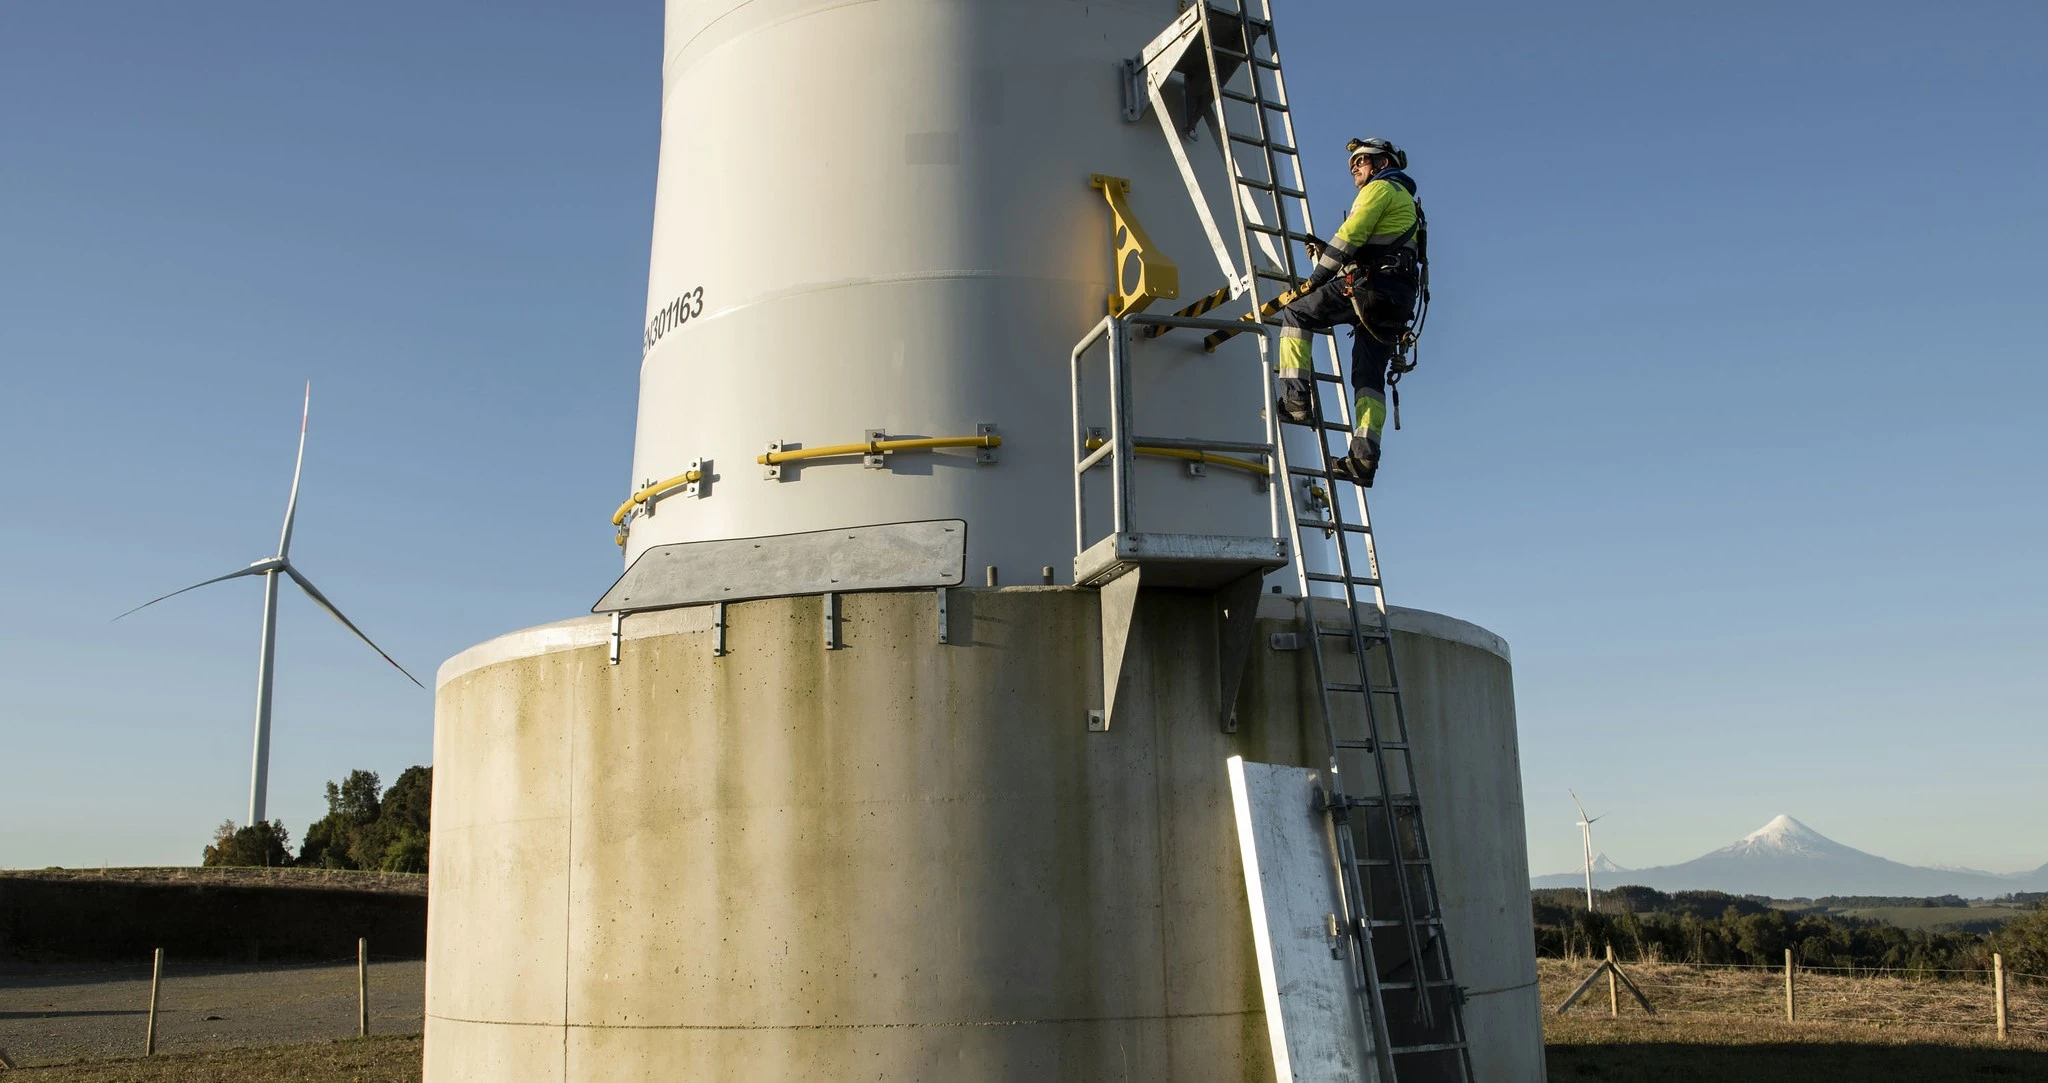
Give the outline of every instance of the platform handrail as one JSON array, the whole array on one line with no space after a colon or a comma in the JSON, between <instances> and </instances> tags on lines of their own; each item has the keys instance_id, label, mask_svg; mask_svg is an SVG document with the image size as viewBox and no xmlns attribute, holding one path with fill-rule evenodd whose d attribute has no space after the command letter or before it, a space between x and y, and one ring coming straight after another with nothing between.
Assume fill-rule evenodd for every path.
<instances>
[{"instance_id":1,"label":"platform handrail","mask_svg":"<svg viewBox=\"0 0 2048 1083\"><path fill-rule=\"evenodd\" d=\"M1272 479L1278 473L1272 466L1216 453L1231 452L1254 455L1272 464L1280 457L1278 422L1271 410L1266 411L1264 442L1132 435L1131 327L1144 325L1263 332L1272 346L1280 330L1272 324L1247 326L1240 320L1142 313L1102 317L1075 343L1069 358L1073 450L1075 458L1073 499L1076 554L1086 553L1091 542L1084 489L1086 475L1106 462L1109 468L1111 536L1131 532L1131 476L1135 455L1166 457L1248 471ZM1096 344L1107 342L1107 436L1084 430L1086 413L1082 359ZM1281 537L1281 492L1269 485L1268 512L1270 536ZM1272 387L1271 347L1260 358L1264 386Z\"/></svg>"}]
</instances>

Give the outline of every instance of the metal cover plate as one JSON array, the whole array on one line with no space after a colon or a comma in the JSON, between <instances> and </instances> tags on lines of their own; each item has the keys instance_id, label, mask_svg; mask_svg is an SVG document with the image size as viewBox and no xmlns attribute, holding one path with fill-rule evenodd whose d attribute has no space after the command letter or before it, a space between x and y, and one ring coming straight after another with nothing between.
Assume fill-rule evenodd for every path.
<instances>
[{"instance_id":1,"label":"metal cover plate","mask_svg":"<svg viewBox=\"0 0 2048 1083\"><path fill-rule=\"evenodd\" d=\"M643 552L591 610L597 613L640 611L714 602L797 595L956 586L964 582L966 522L960 518L855 527L755 538L711 540L656 546Z\"/></svg>"},{"instance_id":2,"label":"metal cover plate","mask_svg":"<svg viewBox=\"0 0 2048 1083\"><path fill-rule=\"evenodd\" d=\"M1306 1083L1377 1081L1380 1075L1359 1003L1352 992L1348 941L1331 937L1331 915L1343 913L1335 844L1328 817L1314 808L1321 781L1313 769L1251 762L1232 756L1227 765L1268 1029L1278 1079Z\"/></svg>"}]
</instances>

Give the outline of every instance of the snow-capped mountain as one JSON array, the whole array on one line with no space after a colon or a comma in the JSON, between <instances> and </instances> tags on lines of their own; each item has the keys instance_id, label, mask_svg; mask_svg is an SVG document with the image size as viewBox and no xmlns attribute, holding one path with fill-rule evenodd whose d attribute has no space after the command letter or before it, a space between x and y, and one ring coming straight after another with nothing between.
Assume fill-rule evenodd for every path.
<instances>
[{"instance_id":1,"label":"snow-capped mountain","mask_svg":"<svg viewBox=\"0 0 2048 1083\"><path fill-rule=\"evenodd\" d=\"M1635 881L1628 878L1631 874L1630 870L1614 862L1603 852L1596 856L1593 862L1593 885L1596 890L1604 890ZM1532 887L1538 888L1557 887L1583 887L1585 880L1584 871L1576 870L1532 878Z\"/></svg>"},{"instance_id":2,"label":"snow-capped mountain","mask_svg":"<svg viewBox=\"0 0 2048 1083\"><path fill-rule=\"evenodd\" d=\"M2048 878L2048 868L2021 877L2006 877L1974 870L1935 869L1902 864L1835 842L1788 815L1780 815L1735 843L1681 864L1632 870L1617 868L1602 876L1596 861L1595 887L1605 889L1632 883L1665 891L1700 889L1786 898L1837 895L1960 896L1989 897L2027 889L2035 878ZM1569 887L1584 884L1584 873L1576 870L1532 879L1534 887Z\"/></svg>"}]
</instances>

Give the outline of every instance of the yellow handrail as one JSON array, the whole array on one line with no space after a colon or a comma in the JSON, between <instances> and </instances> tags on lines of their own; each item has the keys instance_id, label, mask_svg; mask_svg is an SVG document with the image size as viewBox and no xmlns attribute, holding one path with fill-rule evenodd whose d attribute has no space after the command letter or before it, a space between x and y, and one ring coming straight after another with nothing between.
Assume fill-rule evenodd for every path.
<instances>
[{"instance_id":1,"label":"yellow handrail","mask_svg":"<svg viewBox=\"0 0 2048 1083\"><path fill-rule=\"evenodd\" d=\"M1259 462L1198 450L1141 446L1137 446L1132 449L1138 454L1167 457L1222 466L1264 476L1270 476L1270 468ZM1097 450L1107 442L1100 438L1089 438L1085 445L1088 450Z\"/></svg>"},{"instance_id":2,"label":"yellow handrail","mask_svg":"<svg viewBox=\"0 0 2048 1083\"><path fill-rule=\"evenodd\" d=\"M618 507L611 519L612 525L621 526L634 507L649 501L655 496L673 487L699 482L701 479L701 471L693 469L682 474L650 484L637 491Z\"/></svg>"},{"instance_id":3,"label":"yellow handrail","mask_svg":"<svg viewBox=\"0 0 2048 1083\"><path fill-rule=\"evenodd\" d=\"M877 439L863 442L765 453L757 457L757 464L768 465L824 457L876 454L898 451L968 447L993 448L1002 446L1002 438L998 433L973 436L926 438Z\"/></svg>"}]
</instances>

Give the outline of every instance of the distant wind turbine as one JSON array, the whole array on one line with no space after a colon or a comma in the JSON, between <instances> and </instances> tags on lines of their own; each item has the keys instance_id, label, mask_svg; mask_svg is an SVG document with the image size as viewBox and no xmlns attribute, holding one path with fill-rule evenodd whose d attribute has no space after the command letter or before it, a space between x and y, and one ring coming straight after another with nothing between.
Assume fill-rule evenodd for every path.
<instances>
[{"instance_id":1,"label":"distant wind turbine","mask_svg":"<svg viewBox=\"0 0 2048 1083\"><path fill-rule=\"evenodd\" d=\"M310 404L310 386L308 382L302 413L302 422L297 461L277 554L254 562L244 568L181 589L144 603L114 618L119 619L181 593L234 578L262 575L265 583L251 787L248 825L252 826L265 820L279 577L283 574L297 584L312 600L418 686L425 687L377 645L326 598L289 560Z\"/></svg>"},{"instance_id":2,"label":"distant wind turbine","mask_svg":"<svg viewBox=\"0 0 2048 1083\"><path fill-rule=\"evenodd\" d=\"M1594 910L1594 902L1592 876L1594 859L1590 839L1590 825L1602 817L1589 817L1576 795L1575 791L1568 789L1580 814L1578 824L1581 828L1583 845L1586 899L1589 912Z\"/></svg>"}]
</instances>

